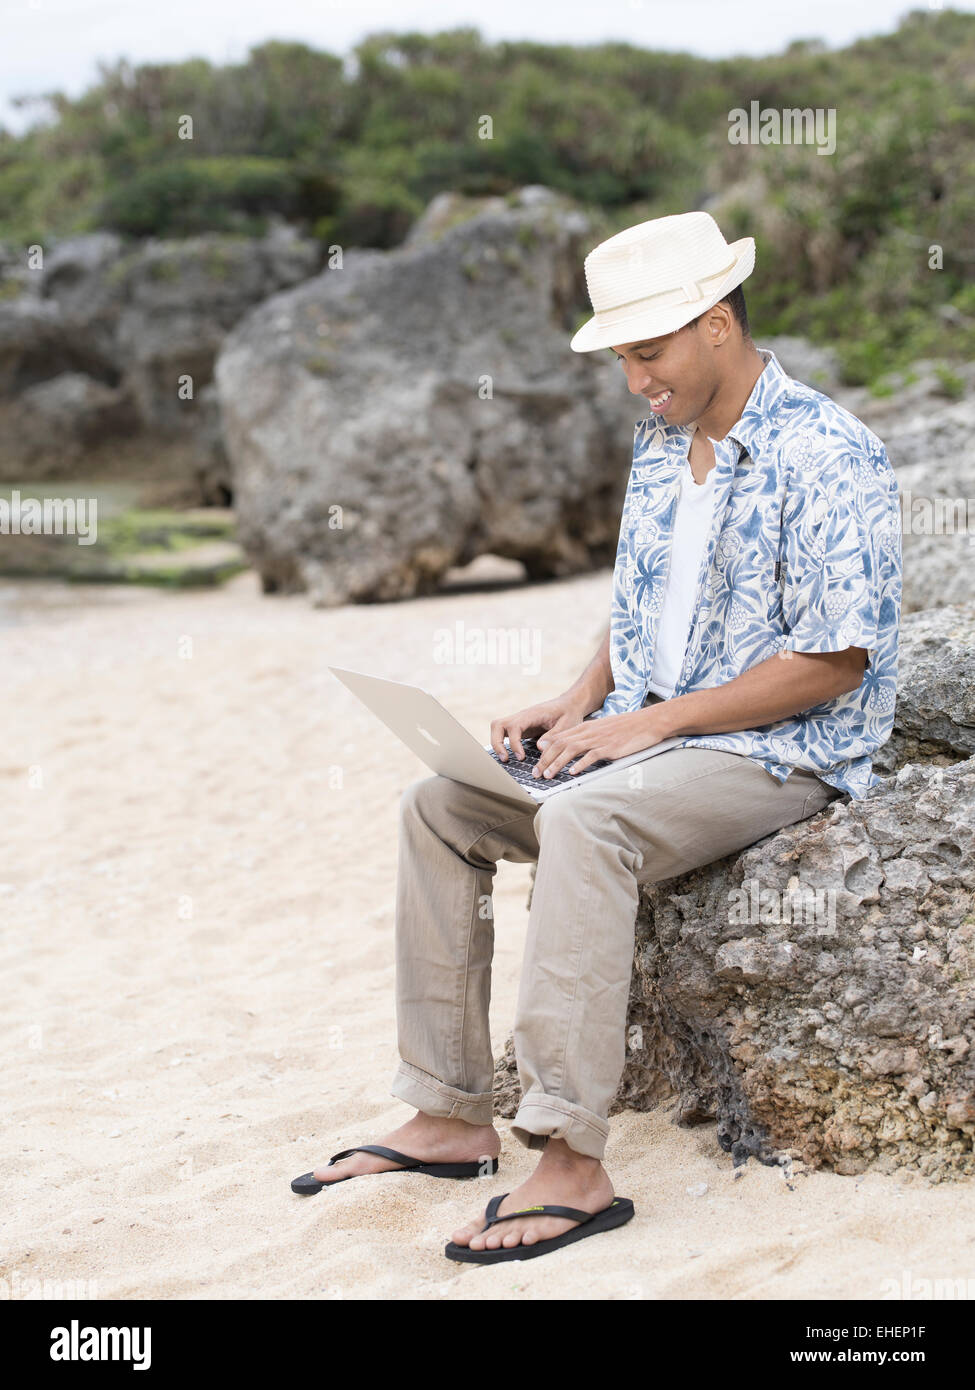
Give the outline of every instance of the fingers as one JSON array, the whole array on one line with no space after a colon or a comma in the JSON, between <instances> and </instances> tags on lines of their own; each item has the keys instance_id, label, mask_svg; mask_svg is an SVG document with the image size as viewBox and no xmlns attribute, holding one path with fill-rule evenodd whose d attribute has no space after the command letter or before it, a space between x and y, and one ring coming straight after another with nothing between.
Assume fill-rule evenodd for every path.
<instances>
[{"instance_id":1,"label":"fingers","mask_svg":"<svg viewBox=\"0 0 975 1390\"><path fill-rule=\"evenodd\" d=\"M571 775L575 775L584 771L591 765L600 760L601 754L595 748L591 748L586 751L577 760L569 770Z\"/></svg>"},{"instance_id":2,"label":"fingers","mask_svg":"<svg viewBox=\"0 0 975 1390\"><path fill-rule=\"evenodd\" d=\"M533 777L551 777L557 775L567 763L579 757L580 753L586 752L585 742L590 730L577 732L578 726L565 730L562 734L548 733L538 740L538 746L542 749L542 753L533 771Z\"/></svg>"},{"instance_id":3,"label":"fingers","mask_svg":"<svg viewBox=\"0 0 975 1390\"><path fill-rule=\"evenodd\" d=\"M490 728L490 740L492 748L502 761L507 761L508 753L503 741L508 720L501 718L492 721Z\"/></svg>"},{"instance_id":4,"label":"fingers","mask_svg":"<svg viewBox=\"0 0 975 1390\"><path fill-rule=\"evenodd\" d=\"M519 722L509 727L509 739L510 745L516 756L520 761L525 756L521 738L526 726Z\"/></svg>"},{"instance_id":5,"label":"fingers","mask_svg":"<svg viewBox=\"0 0 975 1390\"><path fill-rule=\"evenodd\" d=\"M527 728L531 727L530 723L517 716L510 716L491 721L491 745L502 761L508 761L508 750L504 744L504 737L507 732L510 747L520 761L525 755L521 739Z\"/></svg>"}]
</instances>

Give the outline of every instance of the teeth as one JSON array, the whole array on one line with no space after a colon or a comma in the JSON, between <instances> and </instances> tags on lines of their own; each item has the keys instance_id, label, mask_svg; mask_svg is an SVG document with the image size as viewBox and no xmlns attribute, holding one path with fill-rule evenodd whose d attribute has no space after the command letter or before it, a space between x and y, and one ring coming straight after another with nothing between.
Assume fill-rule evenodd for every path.
<instances>
[{"instance_id":1,"label":"teeth","mask_svg":"<svg viewBox=\"0 0 975 1390\"><path fill-rule=\"evenodd\" d=\"M669 390L656 397L651 397L650 400L652 405L656 407L660 406L672 393Z\"/></svg>"}]
</instances>

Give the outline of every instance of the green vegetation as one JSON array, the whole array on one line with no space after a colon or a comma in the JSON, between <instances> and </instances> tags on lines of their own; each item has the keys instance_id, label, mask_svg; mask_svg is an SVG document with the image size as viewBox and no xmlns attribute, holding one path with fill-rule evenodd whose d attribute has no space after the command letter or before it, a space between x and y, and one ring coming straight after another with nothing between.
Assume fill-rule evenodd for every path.
<instances>
[{"instance_id":1,"label":"green vegetation","mask_svg":"<svg viewBox=\"0 0 975 1390\"><path fill-rule=\"evenodd\" d=\"M393 247L437 192L508 195L525 183L544 183L590 210L598 237L651 217L708 206L730 240L750 234L757 240L756 272L745 288L756 334L797 333L837 349L848 382L872 384L921 356L959 362L975 354L975 102L975 15L917 8L891 33L831 53L815 40L797 42L779 56L711 61L612 42L588 47L484 41L474 28L429 35L377 33L360 43L350 61L294 42L269 42L251 50L244 63L219 67L198 59L173 65L103 65L98 83L77 100L53 96L53 121L16 139L0 131L0 237L19 247L104 225L131 237L178 237L212 229L254 236L279 214L328 244ZM835 110L836 153L819 155L815 145L731 145L727 113L755 100L762 108ZM479 138L489 116L492 139Z\"/></svg>"},{"instance_id":2,"label":"green vegetation","mask_svg":"<svg viewBox=\"0 0 975 1390\"><path fill-rule=\"evenodd\" d=\"M952 400L959 399L965 394L965 382L958 374L942 364L938 364L933 368L941 386L940 393Z\"/></svg>"},{"instance_id":3,"label":"green vegetation","mask_svg":"<svg viewBox=\"0 0 975 1390\"><path fill-rule=\"evenodd\" d=\"M83 583L120 582L179 588L202 587L219 584L248 567L236 539L236 521L231 513L215 510L183 511L130 507L98 520L97 539L93 546L80 546L73 535L32 535L0 538L0 576L26 578L60 578Z\"/></svg>"},{"instance_id":4,"label":"green vegetation","mask_svg":"<svg viewBox=\"0 0 975 1390\"><path fill-rule=\"evenodd\" d=\"M218 512L212 516L200 511L188 513L166 509L129 508L99 522L96 547L103 547L114 556L144 553L154 550L182 550L196 547L204 540L234 541L235 535L235 522L233 518Z\"/></svg>"}]
</instances>

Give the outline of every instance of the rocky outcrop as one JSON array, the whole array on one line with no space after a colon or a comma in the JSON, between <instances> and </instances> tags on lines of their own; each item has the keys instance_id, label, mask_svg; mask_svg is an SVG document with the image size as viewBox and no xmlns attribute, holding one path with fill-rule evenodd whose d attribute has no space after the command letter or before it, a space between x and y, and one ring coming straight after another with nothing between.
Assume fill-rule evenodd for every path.
<instances>
[{"instance_id":1,"label":"rocky outcrop","mask_svg":"<svg viewBox=\"0 0 975 1390\"><path fill-rule=\"evenodd\" d=\"M678 1124L717 1121L717 1140L736 1159L827 1166L840 1173L914 1168L934 1181L975 1172L975 723L971 677L975 654L975 607L917 615L904 623L893 772L859 802L842 797L818 815L766 838L744 852L669 881L641 888L629 1009L627 1062L614 1108L650 1109L667 1101ZM497 1066L497 1110L512 1116L519 1095L511 1041ZM926 753L933 761L900 762Z\"/></svg>"},{"instance_id":2,"label":"rocky outcrop","mask_svg":"<svg viewBox=\"0 0 975 1390\"><path fill-rule=\"evenodd\" d=\"M193 428L192 410L177 388L188 375L193 380L194 395L211 381L215 357L227 333L253 305L314 274L320 261L317 245L300 240L286 228L259 240L205 234L179 242L151 242L115 268L121 302L117 331L117 346L125 365L125 378L146 427L166 431Z\"/></svg>"},{"instance_id":3,"label":"rocky outcrop","mask_svg":"<svg viewBox=\"0 0 975 1390\"><path fill-rule=\"evenodd\" d=\"M571 574L614 560L635 420L646 414L606 355L572 355L566 346L584 302L583 261L592 239L587 218L536 189L526 197L481 209L473 216L427 226L412 245L388 252L346 252L344 264L258 307L227 337L214 370L243 541L268 590L306 590L319 605L396 598L431 591L447 569L488 553L519 559L532 578Z\"/></svg>"},{"instance_id":4,"label":"rocky outcrop","mask_svg":"<svg viewBox=\"0 0 975 1390\"><path fill-rule=\"evenodd\" d=\"M158 441L161 453L173 442L172 458L203 480L199 500L228 500L229 480L212 380L214 358L228 330L256 303L318 272L322 251L317 243L299 238L292 228L278 224L263 239L207 235L172 242L152 240L132 246L113 233L100 232L68 239L48 251L42 268L27 270L6 247L0 266L3 284L0 296L0 481L49 476L82 468L91 452L141 434Z\"/></svg>"},{"instance_id":5,"label":"rocky outcrop","mask_svg":"<svg viewBox=\"0 0 975 1390\"><path fill-rule=\"evenodd\" d=\"M975 604L946 607L909 615L902 620L899 641L899 676L894 728L889 742L874 755L873 767L880 775L888 774L913 761L946 766L975 755Z\"/></svg>"}]
</instances>

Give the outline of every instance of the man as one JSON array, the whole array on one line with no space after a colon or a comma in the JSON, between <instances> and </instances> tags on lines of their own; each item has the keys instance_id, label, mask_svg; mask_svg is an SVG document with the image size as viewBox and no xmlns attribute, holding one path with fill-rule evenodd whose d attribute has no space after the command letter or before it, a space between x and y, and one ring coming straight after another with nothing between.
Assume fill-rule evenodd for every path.
<instances>
[{"instance_id":1,"label":"man","mask_svg":"<svg viewBox=\"0 0 975 1390\"><path fill-rule=\"evenodd\" d=\"M639 887L710 863L817 812L842 793L860 799L876 781L869 757L890 736L894 708L901 577L899 492L883 443L847 410L785 374L774 354L752 343L741 284L755 265L752 238L728 244L710 215L700 211L639 224L600 244L585 260L594 315L570 342L574 351L613 350L633 393L648 398L652 415L638 424L615 565L610 631L588 668L565 694L493 721L490 740L500 757L524 757L521 736L542 735L537 776L623 757L677 734L684 743L638 765L548 798L533 810L438 775L414 782L402 798L397 904L397 1003L400 1061L391 1090L417 1113L374 1146L346 1151L296 1191L417 1162L445 1177L494 1169L501 1141L491 1122L493 1062L488 1021L493 922L482 914L499 858L537 864L514 1036L523 1096L511 1133L541 1157L529 1179L452 1235L448 1256L481 1262L534 1256L622 1223L634 1213L603 1167L609 1114L625 1059L624 1034Z\"/></svg>"}]
</instances>

